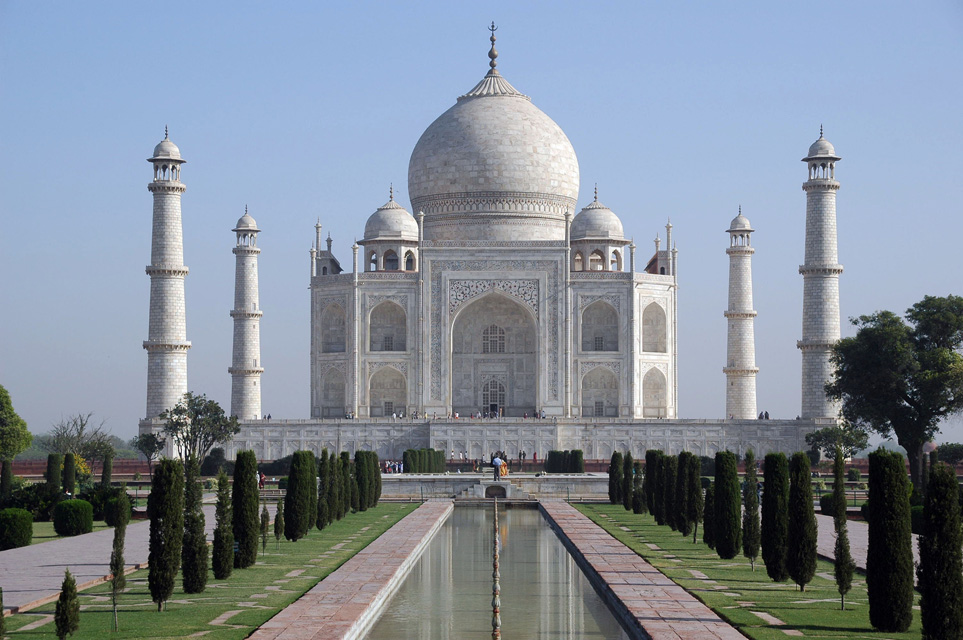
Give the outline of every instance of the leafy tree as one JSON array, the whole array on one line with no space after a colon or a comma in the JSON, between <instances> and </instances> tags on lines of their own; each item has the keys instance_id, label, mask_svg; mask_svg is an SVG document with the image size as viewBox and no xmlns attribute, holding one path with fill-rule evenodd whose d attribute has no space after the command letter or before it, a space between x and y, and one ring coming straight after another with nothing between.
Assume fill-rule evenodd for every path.
<instances>
[{"instance_id":1,"label":"leafy tree","mask_svg":"<svg viewBox=\"0 0 963 640\"><path fill-rule=\"evenodd\" d=\"M704 506L704 514L703 541L709 548L714 550L716 548L715 537L715 519L714 515L715 509L715 482L710 482L705 491Z\"/></svg>"},{"instance_id":2,"label":"leafy tree","mask_svg":"<svg viewBox=\"0 0 963 640\"><path fill-rule=\"evenodd\" d=\"M846 499L844 473L844 460L845 456L842 447L838 445L835 451L834 460L834 477L833 496L834 526L836 537L834 552L834 571L837 588L841 597L841 609L845 610L845 595L851 590L852 580L855 569L855 563L851 555L848 534Z\"/></svg>"},{"instance_id":3,"label":"leafy tree","mask_svg":"<svg viewBox=\"0 0 963 640\"><path fill-rule=\"evenodd\" d=\"M153 473L152 462L157 459L166 446L166 439L155 433L143 433L133 438L130 443L131 447L143 454L147 460L150 472Z\"/></svg>"},{"instance_id":4,"label":"leafy tree","mask_svg":"<svg viewBox=\"0 0 963 640\"><path fill-rule=\"evenodd\" d=\"M647 450L645 453L645 465L644 490L647 508L648 512L655 514L654 499L656 478L654 472L657 465L657 458L662 452L658 450Z\"/></svg>"},{"instance_id":5,"label":"leafy tree","mask_svg":"<svg viewBox=\"0 0 963 640\"><path fill-rule=\"evenodd\" d=\"M633 479L634 465L631 452L627 452L623 458L622 478L621 480L622 484L621 493L623 507L627 510L632 510Z\"/></svg>"},{"instance_id":6,"label":"leafy tree","mask_svg":"<svg viewBox=\"0 0 963 640\"><path fill-rule=\"evenodd\" d=\"M901 632L907 630L912 620L913 590L913 560L911 542L909 494L904 460L902 454L879 449L869 454L868 544L866 574L870 620L873 627L884 632Z\"/></svg>"},{"instance_id":7,"label":"leafy tree","mask_svg":"<svg viewBox=\"0 0 963 640\"><path fill-rule=\"evenodd\" d=\"M676 492L676 477L678 470L678 456L665 456L662 460L662 482L664 510L664 518L665 522L673 531L677 530L677 512L675 490Z\"/></svg>"},{"instance_id":8,"label":"leafy tree","mask_svg":"<svg viewBox=\"0 0 963 640\"><path fill-rule=\"evenodd\" d=\"M230 468L230 464L226 459L223 447L213 447L208 454L203 460L200 471L201 476L216 476L220 469L224 469L226 473L230 473L234 470ZM265 472L263 465L261 468L266 474L270 475L275 472L269 470ZM287 475L287 470L280 472L276 472L280 475Z\"/></svg>"},{"instance_id":9,"label":"leafy tree","mask_svg":"<svg viewBox=\"0 0 963 640\"><path fill-rule=\"evenodd\" d=\"M642 487L643 470L641 461L634 461L633 466L632 508L633 514L642 514L646 512L646 505L645 496Z\"/></svg>"},{"instance_id":10,"label":"leafy tree","mask_svg":"<svg viewBox=\"0 0 963 640\"><path fill-rule=\"evenodd\" d=\"M285 499L285 536L288 540L295 541L305 536L311 528L309 514L312 508L311 496L317 496L316 482L314 471L314 455L309 451L297 451L292 458L292 462Z\"/></svg>"},{"instance_id":11,"label":"leafy tree","mask_svg":"<svg viewBox=\"0 0 963 640\"><path fill-rule=\"evenodd\" d=\"M932 469L923 509L923 526L919 538L919 565L917 569L918 587L921 595L920 602L923 639L963 638L963 555L961 551L963 540L961 533L959 494L955 471L945 464L938 464Z\"/></svg>"},{"instance_id":12,"label":"leafy tree","mask_svg":"<svg viewBox=\"0 0 963 640\"><path fill-rule=\"evenodd\" d=\"M907 310L906 317L910 324L891 312L882 311L852 320L858 330L855 336L841 340L834 346L831 358L835 371L833 379L826 387L827 395L842 403L842 416L853 424L887 436L894 432L898 442L907 452L914 486L920 490L922 447L938 433L941 420L963 410L963 355L959 352L963 343L963 297L951 296L944 297L927 296Z\"/></svg>"},{"instance_id":13,"label":"leafy tree","mask_svg":"<svg viewBox=\"0 0 963 640\"><path fill-rule=\"evenodd\" d=\"M280 547L280 540L284 534L284 501L278 501L274 525L274 533L278 551Z\"/></svg>"},{"instance_id":14,"label":"leafy tree","mask_svg":"<svg viewBox=\"0 0 963 640\"><path fill-rule=\"evenodd\" d=\"M939 461L944 462L952 467L957 466L963 459L963 444L957 443L943 443L938 446L937 451Z\"/></svg>"},{"instance_id":15,"label":"leafy tree","mask_svg":"<svg viewBox=\"0 0 963 640\"><path fill-rule=\"evenodd\" d=\"M805 436L806 443L810 446L811 450L820 452L831 460L835 459L837 448L842 448L844 458L851 458L857 453L866 449L869 445L869 435L865 428L858 427L846 421L841 421L839 424L814 431Z\"/></svg>"},{"instance_id":16,"label":"leafy tree","mask_svg":"<svg viewBox=\"0 0 963 640\"><path fill-rule=\"evenodd\" d=\"M790 460L790 484L788 508L787 569L790 576L803 592L815 574L816 565L817 527L813 503L809 457L803 452L796 452Z\"/></svg>"},{"instance_id":17,"label":"leafy tree","mask_svg":"<svg viewBox=\"0 0 963 640\"><path fill-rule=\"evenodd\" d=\"M213 541L212 567L215 578L221 580L227 579L232 573L234 562L234 541L232 519L231 491L227 474L221 469L217 476L217 500L215 510L215 525Z\"/></svg>"},{"instance_id":18,"label":"leafy tree","mask_svg":"<svg viewBox=\"0 0 963 640\"><path fill-rule=\"evenodd\" d=\"M246 568L254 565L257 555L259 520L258 510L259 500L257 461L254 451L239 451L236 458L232 489L232 526L234 540L238 548L234 555L234 568Z\"/></svg>"},{"instance_id":19,"label":"leafy tree","mask_svg":"<svg viewBox=\"0 0 963 640\"><path fill-rule=\"evenodd\" d=\"M262 543L262 553L266 553L266 549L268 540L268 536L270 528L270 517L266 503L263 503L260 518L260 524Z\"/></svg>"},{"instance_id":20,"label":"leafy tree","mask_svg":"<svg viewBox=\"0 0 963 640\"><path fill-rule=\"evenodd\" d=\"M79 616L80 608L75 580L69 570L66 568L61 590L56 606L54 618L56 626L56 635L61 640L77 631L79 627Z\"/></svg>"},{"instance_id":21,"label":"leafy tree","mask_svg":"<svg viewBox=\"0 0 963 640\"><path fill-rule=\"evenodd\" d=\"M317 504L317 512L316 525L319 530L323 530L331 521L331 517L329 509L331 486L331 481L329 469L329 460L327 449L323 449L319 460L320 464L318 474L319 480L317 489L318 493Z\"/></svg>"},{"instance_id":22,"label":"leafy tree","mask_svg":"<svg viewBox=\"0 0 963 640\"><path fill-rule=\"evenodd\" d=\"M725 451L716 453L715 459L716 465L714 507L714 530L715 548L719 556L723 559L732 559L738 554L741 546L741 502L736 457L732 452Z\"/></svg>"},{"instance_id":23,"label":"leafy tree","mask_svg":"<svg viewBox=\"0 0 963 640\"><path fill-rule=\"evenodd\" d=\"M762 503L761 534L761 546L762 556L768 575L773 581L780 582L787 580L789 576L787 565L788 545L788 507L790 486L788 461L784 453L769 453L764 460L764 489Z\"/></svg>"},{"instance_id":24,"label":"leafy tree","mask_svg":"<svg viewBox=\"0 0 963 640\"><path fill-rule=\"evenodd\" d=\"M28 430L26 422L17 414L13 407L9 392L0 384L0 462L6 463L11 461L19 454L31 446L32 436Z\"/></svg>"},{"instance_id":25,"label":"leafy tree","mask_svg":"<svg viewBox=\"0 0 963 640\"><path fill-rule=\"evenodd\" d=\"M122 519L114 528L113 544L110 559L110 570L111 576L110 580L111 598L113 614L114 631L119 631L118 610L118 603L120 594L126 586L124 551L127 522Z\"/></svg>"},{"instance_id":26,"label":"leafy tree","mask_svg":"<svg viewBox=\"0 0 963 640\"><path fill-rule=\"evenodd\" d=\"M227 417L217 401L207 399L206 395L196 395L188 391L175 406L162 413L160 417L166 421L163 430L165 435L170 439L181 458L202 460L214 445L228 442L240 430L236 417Z\"/></svg>"},{"instance_id":27,"label":"leafy tree","mask_svg":"<svg viewBox=\"0 0 963 640\"><path fill-rule=\"evenodd\" d=\"M62 455L72 453L90 462L103 459L114 451L112 437L105 427L105 421L101 421L97 426L92 424L93 412L85 414L78 414L64 418L58 423L54 425L51 431L47 434L37 437L36 442L39 447L51 453L58 453Z\"/></svg>"},{"instance_id":28,"label":"leafy tree","mask_svg":"<svg viewBox=\"0 0 963 640\"><path fill-rule=\"evenodd\" d=\"M62 478L63 489L65 493L72 495L76 493L76 461L73 453L69 452L65 454L64 459Z\"/></svg>"},{"instance_id":29,"label":"leafy tree","mask_svg":"<svg viewBox=\"0 0 963 640\"><path fill-rule=\"evenodd\" d=\"M63 462L63 456L60 454L53 453L48 454L47 465L45 475L46 484L50 492L59 493L62 487L62 471L61 466Z\"/></svg>"},{"instance_id":30,"label":"leafy tree","mask_svg":"<svg viewBox=\"0 0 963 640\"><path fill-rule=\"evenodd\" d=\"M755 560L759 554L761 533L760 526L757 473L754 452L750 448L746 453L745 461L746 469L744 488L744 508L742 524L742 540L743 556L749 559L753 572Z\"/></svg>"},{"instance_id":31,"label":"leafy tree","mask_svg":"<svg viewBox=\"0 0 963 640\"><path fill-rule=\"evenodd\" d=\"M687 537L691 533L692 527L692 523L689 519L689 510L688 506L689 494L688 482L689 482L688 464L692 454L687 451L681 451L677 458L676 482L674 494L675 504L675 518L676 528L682 535Z\"/></svg>"},{"instance_id":32,"label":"leafy tree","mask_svg":"<svg viewBox=\"0 0 963 640\"><path fill-rule=\"evenodd\" d=\"M608 473L609 482L608 487L608 496L611 504L618 504L622 502L622 497L621 493L622 489L623 469L623 461L621 452L615 450L611 457Z\"/></svg>"},{"instance_id":33,"label":"leafy tree","mask_svg":"<svg viewBox=\"0 0 963 640\"><path fill-rule=\"evenodd\" d=\"M184 592L190 594L203 592L206 587L209 560L205 530L205 518L202 508L202 488L199 475L199 459L191 458L186 461L183 544L182 551L182 579Z\"/></svg>"},{"instance_id":34,"label":"leafy tree","mask_svg":"<svg viewBox=\"0 0 963 640\"><path fill-rule=\"evenodd\" d=\"M686 502L687 506L687 520L692 524L693 540L693 544L697 542L698 523L703 520L703 493L701 481L701 460L695 454L688 457L686 472L688 476L687 489L689 494Z\"/></svg>"},{"instance_id":35,"label":"leafy tree","mask_svg":"<svg viewBox=\"0 0 963 640\"><path fill-rule=\"evenodd\" d=\"M184 527L184 470L180 461L165 459L160 462L153 475L151 492L148 498L148 514L150 521L148 584L152 599L157 604L159 612L173 593L176 575L180 566Z\"/></svg>"}]
</instances>

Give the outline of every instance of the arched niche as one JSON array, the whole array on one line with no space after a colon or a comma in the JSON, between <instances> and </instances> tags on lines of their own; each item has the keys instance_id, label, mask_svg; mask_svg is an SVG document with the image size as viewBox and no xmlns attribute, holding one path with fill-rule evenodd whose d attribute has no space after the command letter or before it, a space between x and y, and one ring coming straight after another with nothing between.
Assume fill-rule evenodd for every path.
<instances>
[{"instance_id":1,"label":"arched niche","mask_svg":"<svg viewBox=\"0 0 963 640\"><path fill-rule=\"evenodd\" d=\"M600 300L587 306L582 312L581 325L581 345L583 351L617 351L619 347L619 320L618 313L614 307L607 302Z\"/></svg>"},{"instance_id":2,"label":"arched niche","mask_svg":"<svg viewBox=\"0 0 963 640\"><path fill-rule=\"evenodd\" d=\"M383 269L387 271L395 271L399 270L399 259L397 254L392 250L388 250L384 252L382 259Z\"/></svg>"},{"instance_id":3,"label":"arched niche","mask_svg":"<svg viewBox=\"0 0 963 640\"><path fill-rule=\"evenodd\" d=\"M405 254L405 264L404 269L407 271L416 271L416 259L413 251L409 250Z\"/></svg>"},{"instance_id":4,"label":"arched niche","mask_svg":"<svg viewBox=\"0 0 963 640\"><path fill-rule=\"evenodd\" d=\"M666 316L665 312L659 304L653 302L646 307L643 313L643 324L642 347L643 351L665 353L667 350L667 343Z\"/></svg>"},{"instance_id":5,"label":"arched niche","mask_svg":"<svg viewBox=\"0 0 963 640\"><path fill-rule=\"evenodd\" d=\"M652 368L645 375L643 379L643 413L644 417L653 418L663 418L667 417L667 402L666 379L660 370Z\"/></svg>"},{"instance_id":6,"label":"arched niche","mask_svg":"<svg viewBox=\"0 0 963 640\"><path fill-rule=\"evenodd\" d=\"M603 367L596 367L583 376L581 384L581 400L582 410L581 414L583 418L600 417L617 417L619 404L619 382L617 376L610 369Z\"/></svg>"},{"instance_id":7,"label":"arched niche","mask_svg":"<svg viewBox=\"0 0 963 640\"><path fill-rule=\"evenodd\" d=\"M365 265L366 271L370 272L379 270L379 261L377 252L375 250L371 250L368 254L368 257Z\"/></svg>"},{"instance_id":8,"label":"arched niche","mask_svg":"<svg viewBox=\"0 0 963 640\"><path fill-rule=\"evenodd\" d=\"M576 251L574 256L573 263L573 271L580 272L584 270L584 259L581 251Z\"/></svg>"},{"instance_id":9,"label":"arched niche","mask_svg":"<svg viewBox=\"0 0 963 640\"><path fill-rule=\"evenodd\" d=\"M622 253L616 249L612 250L610 260L610 271L621 272L623 269Z\"/></svg>"},{"instance_id":10,"label":"arched niche","mask_svg":"<svg viewBox=\"0 0 963 640\"><path fill-rule=\"evenodd\" d=\"M530 415L536 410L538 377L537 330L535 319L529 309L514 299L497 292L491 292L465 305L459 310L452 324L450 384L452 403L452 410L464 415L477 411L489 411L493 403L504 416L522 416L526 411ZM491 401L491 395L485 396L486 385L494 382L505 388L504 405L496 401L485 404L486 398Z\"/></svg>"},{"instance_id":11,"label":"arched niche","mask_svg":"<svg viewBox=\"0 0 963 640\"><path fill-rule=\"evenodd\" d=\"M322 312L320 325L321 339L321 352L326 353L341 353L346 351L346 316L343 307L337 303L329 303Z\"/></svg>"},{"instance_id":12,"label":"arched niche","mask_svg":"<svg viewBox=\"0 0 963 640\"><path fill-rule=\"evenodd\" d=\"M326 418L343 417L345 413L346 402L345 397L345 378L343 372L333 368L327 371L322 378L321 387L321 415Z\"/></svg>"},{"instance_id":13,"label":"arched niche","mask_svg":"<svg viewBox=\"0 0 963 640\"><path fill-rule=\"evenodd\" d=\"M395 368L386 366L381 368L371 376L369 384L369 407L370 415L374 417L388 417L406 411L407 397L407 386L405 376Z\"/></svg>"},{"instance_id":14,"label":"arched niche","mask_svg":"<svg viewBox=\"0 0 963 640\"><path fill-rule=\"evenodd\" d=\"M592 252L589 258L589 271L601 271L605 269L606 263L605 257L601 250L597 250Z\"/></svg>"},{"instance_id":15,"label":"arched niche","mask_svg":"<svg viewBox=\"0 0 963 640\"><path fill-rule=\"evenodd\" d=\"M374 307L369 315L369 345L370 351L405 351L407 331L406 326L406 314L404 309L396 303L389 301L385 301Z\"/></svg>"}]
</instances>

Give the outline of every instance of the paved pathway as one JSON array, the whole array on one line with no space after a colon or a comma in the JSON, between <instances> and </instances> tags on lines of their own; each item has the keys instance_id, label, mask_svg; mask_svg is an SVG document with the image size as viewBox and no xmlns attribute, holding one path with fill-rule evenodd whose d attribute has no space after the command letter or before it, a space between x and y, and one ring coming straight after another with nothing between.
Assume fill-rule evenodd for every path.
<instances>
[{"instance_id":1,"label":"paved pathway","mask_svg":"<svg viewBox=\"0 0 963 640\"><path fill-rule=\"evenodd\" d=\"M394 591L410 570L439 527L444 523L453 508L452 501L427 501L346 562L303 596L260 627L250 638L257 640L329 640L360 637L376 619Z\"/></svg>"},{"instance_id":2,"label":"paved pathway","mask_svg":"<svg viewBox=\"0 0 963 640\"><path fill-rule=\"evenodd\" d=\"M851 554L859 570L865 571L868 546L868 524L863 521L854 521L850 520L847 525ZM817 513L818 538L817 547L817 554L829 560L834 560L835 533L833 520L831 516L822 515ZM917 535L912 534L912 549L915 563L919 561Z\"/></svg>"}]
</instances>

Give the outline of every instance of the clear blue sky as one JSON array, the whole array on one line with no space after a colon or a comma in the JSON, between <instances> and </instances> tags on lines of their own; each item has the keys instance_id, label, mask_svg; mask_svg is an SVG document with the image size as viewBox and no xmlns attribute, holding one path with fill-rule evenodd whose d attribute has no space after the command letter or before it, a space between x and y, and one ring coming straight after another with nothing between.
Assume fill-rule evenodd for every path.
<instances>
[{"instance_id":1,"label":"clear blue sky","mask_svg":"<svg viewBox=\"0 0 963 640\"><path fill-rule=\"evenodd\" d=\"M822 123L842 160L837 167L842 314L844 318L881 309L902 311L925 295L961 294L963 135L963 10L958 2L742 3L569 2L111 3L46 3L0 2L0 214L3 235L0 331L0 380L34 433L44 432L63 415L92 411L118 435L130 438L145 411L147 318L151 212L149 155L167 124L188 163L182 173L189 340L189 387L229 406L234 262L232 227L247 205L261 228L263 410L277 418L308 416L308 252L318 216L343 264L350 264L350 246L393 182L398 199L407 205L407 159L421 132L487 71L488 23L498 23L499 70L567 132L581 161L581 207L598 181L600 199L618 214L645 257L670 216L680 253L680 416L723 417L727 226L740 204L753 226L759 408L778 418L799 414L801 310L805 165L800 162ZM945 438L963 440L963 427L952 426Z\"/></svg>"}]
</instances>

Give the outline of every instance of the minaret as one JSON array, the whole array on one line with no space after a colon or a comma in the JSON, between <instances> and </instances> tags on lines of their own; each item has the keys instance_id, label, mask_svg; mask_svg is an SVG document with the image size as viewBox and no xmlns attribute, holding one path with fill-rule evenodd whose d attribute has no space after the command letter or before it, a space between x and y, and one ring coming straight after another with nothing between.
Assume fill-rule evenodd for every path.
<instances>
[{"instance_id":1,"label":"minaret","mask_svg":"<svg viewBox=\"0 0 963 640\"><path fill-rule=\"evenodd\" d=\"M753 309L751 259L754 252L750 238L753 231L747 218L742 215L740 206L738 216L733 219L727 232L730 236L730 247L725 251L729 257L729 278L728 307L724 314L727 319L728 330L727 343L727 364L723 371L726 375L726 418L743 420L756 418L756 376L758 369L755 364L754 329L754 319L757 314Z\"/></svg>"},{"instance_id":2,"label":"minaret","mask_svg":"<svg viewBox=\"0 0 963 640\"><path fill-rule=\"evenodd\" d=\"M261 418L261 400L260 377L263 372L260 357L259 325L262 312L259 308L258 275L258 257L257 236L259 229L245 206L245 212L233 230L236 235L236 245L233 251L236 257L234 309L229 313L234 321L233 354L232 365L228 370L232 377L231 414L244 421Z\"/></svg>"},{"instance_id":3,"label":"minaret","mask_svg":"<svg viewBox=\"0 0 963 640\"><path fill-rule=\"evenodd\" d=\"M181 196L187 188L180 180L180 169L183 162L178 147L168 139L165 127L165 139L155 147L153 157L147 160L153 164L154 178L147 188L153 195L153 216L151 262L146 271L150 279L149 338L142 344L148 353L148 373L146 419L151 421L176 404L187 391L187 352L191 345L186 336L186 323L184 281L189 269L183 264L183 241L181 211Z\"/></svg>"},{"instance_id":4,"label":"minaret","mask_svg":"<svg viewBox=\"0 0 963 640\"><path fill-rule=\"evenodd\" d=\"M832 145L823 136L821 126L819 139L810 146L808 156L801 161L808 163L808 179L802 186L807 196L805 263L798 269L804 280L802 338L797 344L802 353L802 401L801 414L802 418L837 417L839 408L826 396L824 385L831 380L833 373L830 357L832 347L840 339L839 276L844 269L838 262L836 212L836 192L840 186L834 177L835 162L839 160Z\"/></svg>"}]
</instances>

